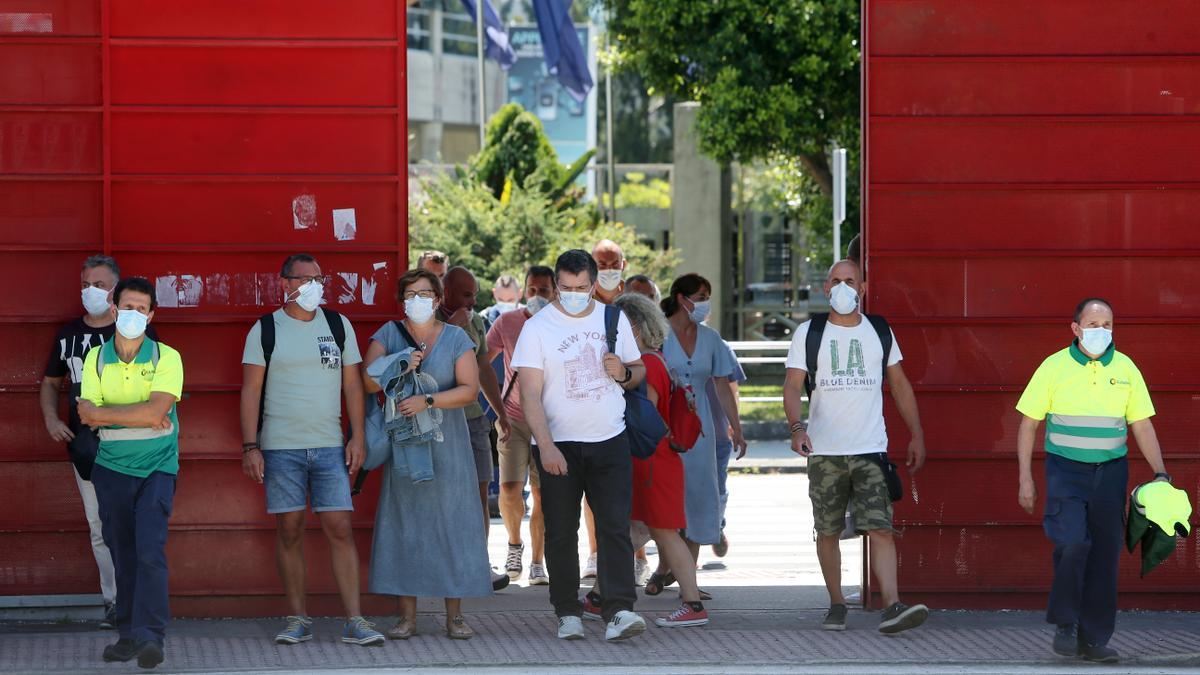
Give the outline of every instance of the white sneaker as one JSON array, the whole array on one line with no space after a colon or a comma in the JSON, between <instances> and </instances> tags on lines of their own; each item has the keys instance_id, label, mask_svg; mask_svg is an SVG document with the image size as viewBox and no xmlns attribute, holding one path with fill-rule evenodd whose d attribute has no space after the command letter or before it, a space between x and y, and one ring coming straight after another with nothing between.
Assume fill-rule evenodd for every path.
<instances>
[{"instance_id":1,"label":"white sneaker","mask_svg":"<svg viewBox=\"0 0 1200 675\"><path fill-rule=\"evenodd\" d=\"M640 558L635 558L634 583L636 587L644 586L649 570L648 560Z\"/></svg>"},{"instance_id":2,"label":"white sneaker","mask_svg":"<svg viewBox=\"0 0 1200 675\"><path fill-rule=\"evenodd\" d=\"M581 578L587 579L588 578L595 578L597 575L597 554L591 553L588 558Z\"/></svg>"},{"instance_id":3,"label":"white sneaker","mask_svg":"<svg viewBox=\"0 0 1200 675\"><path fill-rule=\"evenodd\" d=\"M531 563L528 576L528 585L532 586L539 585L549 585L549 579L543 564Z\"/></svg>"},{"instance_id":4,"label":"white sneaker","mask_svg":"<svg viewBox=\"0 0 1200 675\"><path fill-rule=\"evenodd\" d=\"M619 641L634 637L644 632L646 628L646 622L641 616L634 612L626 610L622 610L617 612L607 626L605 637L606 641Z\"/></svg>"},{"instance_id":5,"label":"white sneaker","mask_svg":"<svg viewBox=\"0 0 1200 675\"><path fill-rule=\"evenodd\" d=\"M559 639L568 640L581 640L585 638L583 623L580 617L574 616L564 616L559 618L559 626L557 635Z\"/></svg>"}]
</instances>

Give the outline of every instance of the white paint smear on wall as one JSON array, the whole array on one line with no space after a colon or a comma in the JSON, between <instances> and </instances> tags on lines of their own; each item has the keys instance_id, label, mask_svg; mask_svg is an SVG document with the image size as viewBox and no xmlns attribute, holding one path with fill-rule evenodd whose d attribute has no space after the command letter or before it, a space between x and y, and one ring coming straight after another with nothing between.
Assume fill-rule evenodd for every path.
<instances>
[{"instance_id":1,"label":"white paint smear on wall","mask_svg":"<svg viewBox=\"0 0 1200 675\"><path fill-rule=\"evenodd\" d=\"M292 209L294 229L299 230L309 230L314 229L317 225L317 208L315 195L307 194L302 194L295 197L292 201Z\"/></svg>"},{"instance_id":2,"label":"white paint smear on wall","mask_svg":"<svg viewBox=\"0 0 1200 675\"><path fill-rule=\"evenodd\" d=\"M361 283L362 287L362 301L364 305L371 306L375 305L375 295L380 281L386 278L387 274L387 262L378 262L373 264L373 271L371 275L362 277Z\"/></svg>"},{"instance_id":3,"label":"white paint smear on wall","mask_svg":"<svg viewBox=\"0 0 1200 675\"><path fill-rule=\"evenodd\" d=\"M345 209L334 209L332 212L334 232L335 239L341 241L350 241L355 239L356 235L356 218L355 209L351 208Z\"/></svg>"},{"instance_id":4,"label":"white paint smear on wall","mask_svg":"<svg viewBox=\"0 0 1200 675\"><path fill-rule=\"evenodd\" d=\"M358 293L359 277L358 273L346 272L340 272L336 275L340 280L334 288L337 298L337 304L349 304L355 301Z\"/></svg>"},{"instance_id":5,"label":"white paint smear on wall","mask_svg":"<svg viewBox=\"0 0 1200 675\"><path fill-rule=\"evenodd\" d=\"M159 306L171 308L192 307L198 307L203 294L204 286L203 279L194 275L184 274L182 275L166 275L157 277L155 283L156 298Z\"/></svg>"},{"instance_id":6,"label":"white paint smear on wall","mask_svg":"<svg viewBox=\"0 0 1200 675\"><path fill-rule=\"evenodd\" d=\"M0 33L53 33L53 15L49 13L15 12L0 12Z\"/></svg>"}]
</instances>

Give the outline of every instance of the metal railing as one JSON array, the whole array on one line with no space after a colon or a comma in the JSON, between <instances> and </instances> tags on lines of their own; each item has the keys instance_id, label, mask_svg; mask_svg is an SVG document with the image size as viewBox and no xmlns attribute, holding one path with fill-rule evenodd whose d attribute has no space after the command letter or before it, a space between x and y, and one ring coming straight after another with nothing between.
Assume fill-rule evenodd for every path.
<instances>
[{"instance_id":1,"label":"metal railing","mask_svg":"<svg viewBox=\"0 0 1200 675\"><path fill-rule=\"evenodd\" d=\"M786 355L791 343L787 341L732 341L727 343L734 352L739 364L782 364L786 362ZM739 394L738 401L743 402L753 402L774 403L783 401L783 396L743 396ZM771 356L764 355L744 356L747 352L755 354L777 352L783 352L782 356L777 355Z\"/></svg>"}]
</instances>

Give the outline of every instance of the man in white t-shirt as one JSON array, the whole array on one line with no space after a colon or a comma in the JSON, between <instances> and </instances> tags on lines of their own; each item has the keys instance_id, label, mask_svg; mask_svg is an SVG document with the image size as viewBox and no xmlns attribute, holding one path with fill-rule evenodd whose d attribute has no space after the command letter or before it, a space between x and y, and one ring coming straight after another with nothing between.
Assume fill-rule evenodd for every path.
<instances>
[{"instance_id":1,"label":"man in white t-shirt","mask_svg":"<svg viewBox=\"0 0 1200 675\"><path fill-rule=\"evenodd\" d=\"M827 630L846 630L847 607L841 588L840 536L847 511L853 516L858 531L869 535L871 560L885 607L878 630L892 634L920 626L929 615L925 605L907 606L899 601L897 586L897 563L892 521L892 501L888 486L887 436L883 414L882 386L885 376L897 406L911 433L907 462L911 474L923 466L925 455L923 433L913 390L903 370L899 345L883 318L863 315L859 309L865 289L859 265L844 259L831 267L824 289L830 300L831 314L815 316L797 328L788 353L784 398L794 451L808 458L809 493L813 505L818 557L832 604L821 626ZM809 421L803 421L801 397L806 393L806 379L811 390ZM815 364L809 364L811 351L816 351Z\"/></svg>"},{"instance_id":2,"label":"man in white t-shirt","mask_svg":"<svg viewBox=\"0 0 1200 675\"><path fill-rule=\"evenodd\" d=\"M632 611L635 595L633 573L633 550L629 532L632 491L632 461L626 436L624 391L639 386L645 372L629 321L623 314L619 318L615 354L608 353L605 324L605 305L591 298L598 276L597 264L587 252L573 249L559 256L554 272L559 298L525 322L510 364L518 373L522 410L536 445L533 452L540 474L545 530L545 553L550 575L550 599L559 620L558 637L571 640L583 638L583 604L579 597L578 530L581 498L586 495L595 515L598 544L598 583L604 590L602 617L607 623L606 640L622 640L644 632L645 620Z\"/></svg>"}]
</instances>

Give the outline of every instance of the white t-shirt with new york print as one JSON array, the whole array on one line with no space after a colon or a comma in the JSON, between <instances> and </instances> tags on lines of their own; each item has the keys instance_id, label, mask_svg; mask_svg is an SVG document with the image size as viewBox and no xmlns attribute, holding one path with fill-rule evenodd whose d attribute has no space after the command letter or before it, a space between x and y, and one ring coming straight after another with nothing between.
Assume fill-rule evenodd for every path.
<instances>
[{"instance_id":1,"label":"white t-shirt with new york print","mask_svg":"<svg viewBox=\"0 0 1200 675\"><path fill-rule=\"evenodd\" d=\"M542 370L544 376L542 399L551 435L555 442L600 442L613 438L624 431L625 402L623 389L605 372L602 361L607 349L604 319L605 305L596 301L591 312L583 317L568 316L555 305L548 306L526 321L518 339L511 363L513 370L525 368ZM628 319L621 313L618 324L616 354L627 364L641 359Z\"/></svg>"},{"instance_id":2,"label":"white t-shirt with new york print","mask_svg":"<svg viewBox=\"0 0 1200 675\"><path fill-rule=\"evenodd\" d=\"M810 401L808 434L812 443L813 454L841 456L887 452L887 436L883 414L882 385L885 376L882 363L883 348L878 335L868 320L860 316L860 323L854 327L843 327L826 322L817 359L816 384ZM787 367L807 371L806 340L811 322L805 322L794 332L786 363ZM900 348L893 333L888 365L894 365L902 360Z\"/></svg>"}]
</instances>

